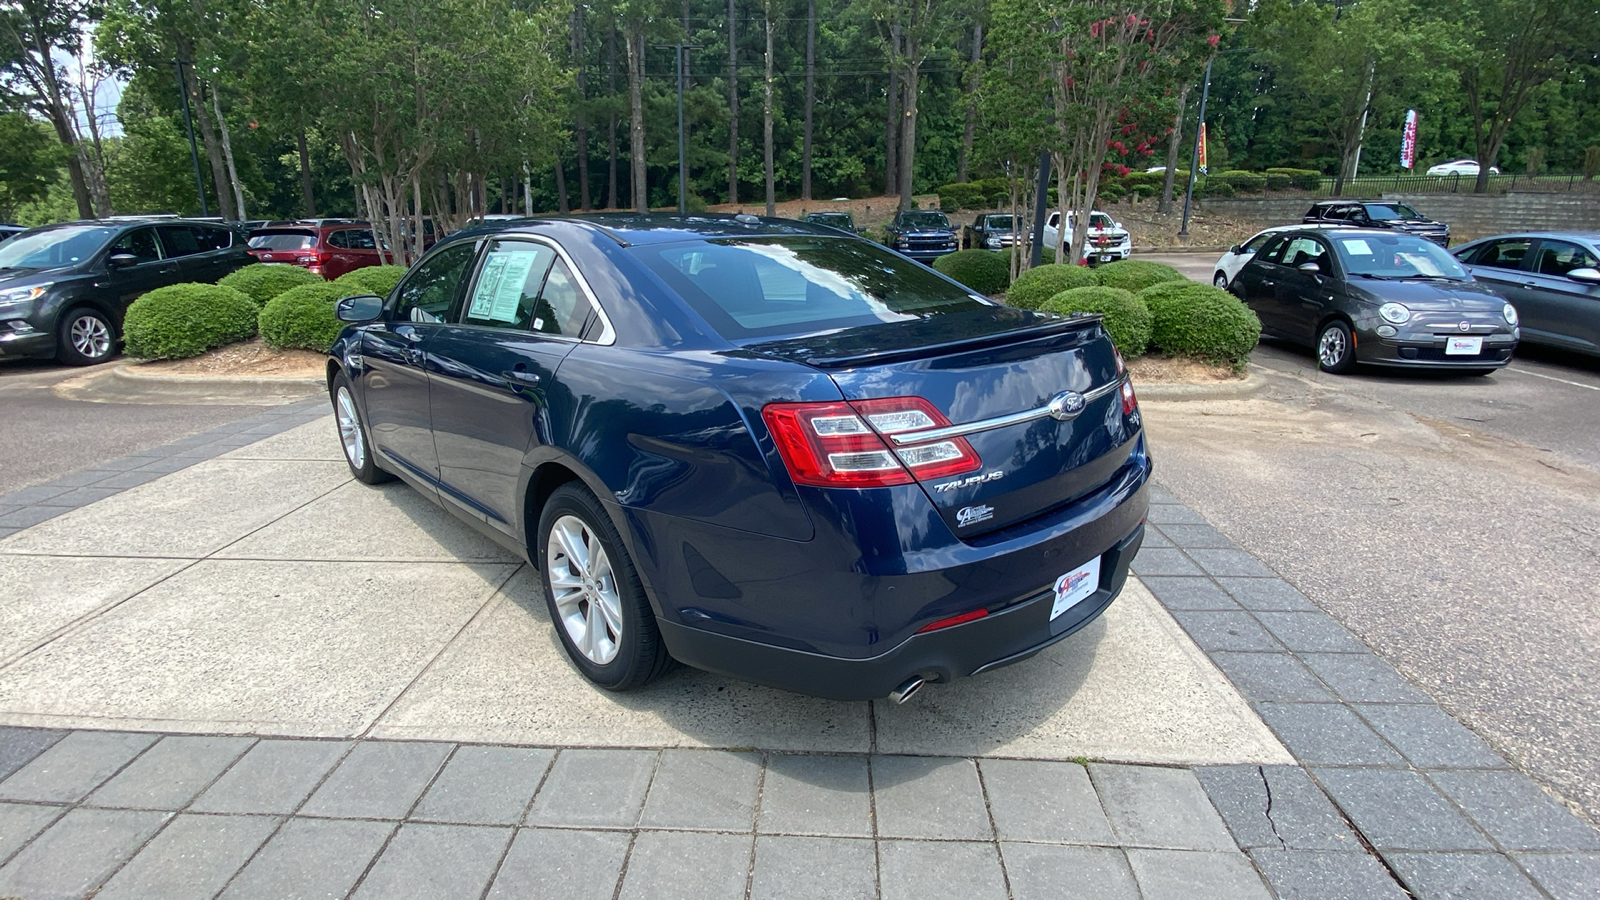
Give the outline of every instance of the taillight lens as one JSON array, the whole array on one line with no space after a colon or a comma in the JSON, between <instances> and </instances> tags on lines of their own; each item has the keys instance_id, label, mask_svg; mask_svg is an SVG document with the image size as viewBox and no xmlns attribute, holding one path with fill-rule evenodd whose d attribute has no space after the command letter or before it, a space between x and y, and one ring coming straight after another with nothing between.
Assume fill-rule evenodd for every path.
<instances>
[{"instance_id":1,"label":"taillight lens","mask_svg":"<svg viewBox=\"0 0 1600 900\"><path fill-rule=\"evenodd\" d=\"M1122 405L1122 410L1124 415L1131 415L1137 408L1137 398L1132 383L1131 378L1125 378L1120 389Z\"/></svg>"},{"instance_id":2,"label":"taillight lens","mask_svg":"<svg viewBox=\"0 0 1600 900\"><path fill-rule=\"evenodd\" d=\"M947 426L949 421L924 398L903 397L868 400L770 404L762 414L795 483L827 487L867 487L909 484L919 478L938 478L973 471L983 464L967 440L960 437L891 448L884 436Z\"/></svg>"}]
</instances>

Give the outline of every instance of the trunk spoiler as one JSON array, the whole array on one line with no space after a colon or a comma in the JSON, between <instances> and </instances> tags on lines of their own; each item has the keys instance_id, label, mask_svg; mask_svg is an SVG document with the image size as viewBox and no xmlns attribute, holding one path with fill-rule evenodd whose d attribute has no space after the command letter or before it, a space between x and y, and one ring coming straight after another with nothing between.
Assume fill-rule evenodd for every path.
<instances>
[{"instance_id":1,"label":"trunk spoiler","mask_svg":"<svg viewBox=\"0 0 1600 900\"><path fill-rule=\"evenodd\" d=\"M829 334L789 340L746 345L743 349L748 353L802 363L819 369L848 368L862 365L891 363L981 349L1077 331L1101 322L1101 314L1080 313L1069 316L1015 310L1036 320L1020 327L1008 327L984 333L953 337L945 336L951 329L925 321L900 325L874 325ZM886 328L893 328L897 339L883 340Z\"/></svg>"}]
</instances>

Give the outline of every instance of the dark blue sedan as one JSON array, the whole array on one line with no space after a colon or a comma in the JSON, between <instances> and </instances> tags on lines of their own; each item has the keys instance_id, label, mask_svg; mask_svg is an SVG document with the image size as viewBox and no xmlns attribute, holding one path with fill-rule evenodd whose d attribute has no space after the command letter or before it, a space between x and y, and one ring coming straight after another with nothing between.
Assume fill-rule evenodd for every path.
<instances>
[{"instance_id":1,"label":"dark blue sedan","mask_svg":"<svg viewBox=\"0 0 1600 900\"><path fill-rule=\"evenodd\" d=\"M1143 534L1150 466L1133 386L1097 315L1064 317L1001 306L906 258L833 229L756 217L614 216L501 222L440 241L387 297L341 300L339 317L352 323L332 346L327 378L349 465L368 484L397 476L539 567L556 631L576 667L598 686L619 691L647 684L675 661L768 685L835 699L906 698L926 682L945 682L1028 658L1094 620L1121 590Z\"/></svg>"}]
</instances>

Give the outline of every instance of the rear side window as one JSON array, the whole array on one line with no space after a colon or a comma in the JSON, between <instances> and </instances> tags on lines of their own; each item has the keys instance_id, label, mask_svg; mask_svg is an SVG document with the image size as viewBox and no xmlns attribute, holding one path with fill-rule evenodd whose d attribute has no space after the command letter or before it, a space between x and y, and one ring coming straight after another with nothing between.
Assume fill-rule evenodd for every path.
<instances>
[{"instance_id":1,"label":"rear side window","mask_svg":"<svg viewBox=\"0 0 1600 900\"><path fill-rule=\"evenodd\" d=\"M285 251L313 248L317 236L311 232L297 232L256 232L249 240L250 249L273 251Z\"/></svg>"},{"instance_id":2,"label":"rear side window","mask_svg":"<svg viewBox=\"0 0 1600 900\"><path fill-rule=\"evenodd\" d=\"M330 236L329 243L342 248L361 250L376 250L376 244L369 229L348 229L335 232Z\"/></svg>"},{"instance_id":3,"label":"rear side window","mask_svg":"<svg viewBox=\"0 0 1600 900\"><path fill-rule=\"evenodd\" d=\"M191 226L190 230L193 234L200 252L206 252L231 248L233 241L233 232L226 229L200 226Z\"/></svg>"},{"instance_id":4,"label":"rear side window","mask_svg":"<svg viewBox=\"0 0 1600 900\"><path fill-rule=\"evenodd\" d=\"M158 230L167 258L190 255L201 252L201 248L192 229L185 226L160 226Z\"/></svg>"},{"instance_id":5,"label":"rear side window","mask_svg":"<svg viewBox=\"0 0 1600 900\"><path fill-rule=\"evenodd\" d=\"M1520 269L1532 243L1531 239L1511 239L1491 242L1475 251L1471 259L1465 261L1472 265L1512 270Z\"/></svg>"},{"instance_id":6,"label":"rear side window","mask_svg":"<svg viewBox=\"0 0 1600 900\"><path fill-rule=\"evenodd\" d=\"M879 323L900 322L984 308L989 304L914 262L863 241L818 236L715 240L702 243L639 247L633 252L726 339L797 335Z\"/></svg>"}]
</instances>

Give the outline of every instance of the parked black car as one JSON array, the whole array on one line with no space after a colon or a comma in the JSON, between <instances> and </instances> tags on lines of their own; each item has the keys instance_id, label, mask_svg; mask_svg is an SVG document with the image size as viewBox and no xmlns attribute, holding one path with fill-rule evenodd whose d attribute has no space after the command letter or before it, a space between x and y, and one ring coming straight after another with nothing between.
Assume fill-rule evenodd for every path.
<instances>
[{"instance_id":1,"label":"parked black car","mask_svg":"<svg viewBox=\"0 0 1600 900\"><path fill-rule=\"evenodd\" d=\"M1450 238L1448 225L1425 217L1407 204L1393 201L1364 201L1329 200L1316 202L1302 219L1305 224L1333 224L1392 230L1418 235L1445 247L1449 246Z\"/></svg>"},{"instance_id":2,"label":"parked black car","mask_svg":"<svg viewBox=\"0 0 1600 900\"><path fill-rule=\"evenodd\" d=\"M1001 250L1014 246L1018 241L1014 215L1006 214L985 214L977 216L973 223L964 227L962 237L962 245L967 248Z\"/></svg>"},{"instance_id":3,"label":"parked black car","mask_svg":"<svg viewBox=\"0 0 1600 900\"><path fill-rule=\"evenodd\" d=\"M892 223L886 227L889 246L907 256L922 262L930 262L939 257L954 252L958 249L958 237L947 216L940 212L911 210L898 213Z\"/></svg>"},{"instance_id":4,"label":"parked black car","mask_svg":"<svg viewBox=\"0 0 1600 900\"><path fill-rule=\"evenodd\" d=\"M182 282L212 282L251 262L242 231L227 226L189 220L163 219L156 221L79 221L33 229L0 244L0 357L53 357L67 364L86 365L103 361L115 354L126 308L138 297L151 289Z\"/></svg>"},{"instance_id":5,"label":"parked black car","mask_svg":"<svg viewBox=\"0 0 1600 900\"><path fill-rule=\"evenodd\" d=\"M1453 252L1475 278L1509 299L1519 312L1524 341L1600 356L1600 233L1524 233L1486 238L1464 245Z\"/></svg>"},{"instance_id":6,"label":"parked black car","mask_svg":"<svg viewBox=\"0 0 1600 900\"><path fill-rule=\"evenodd\" d=\"M860 233L850 212L819 212L807 214L804 218L805 222L839 229L851 233Z\"/></svg>"},{"instance_id":7,"label":"parked black car","mask_svg":"<svg viewBox=\"0 0 1600 900\"><path fill-rule=\"evenodd\" d=\"M1229 288L1259 315L1264 334L1315 347L1320 368L1335 373L1349 372L1358 362L1401 367L1456 368L1482 375L1508 364L1519 337L1517 309L1472 277L1448 252L1418 236L1374 229L1307 230L1278 234L1246 263Z\"/></svg>"},{"instance_id":8,"label":"parked black car","mask_svg":"<svg viewBox=\"0 0 1600 900\"><path fill-rule=\"evenodd\" d=\"M831 228L769 217L609 215L496 223L449 237L420 259L387 298L349 297L336 308L347 327L331 347L327 380L346 458L355 477L370 484L395 476L537 566L553 628L579 672L607 690L639 688L676 661L781 688L843 700L908 697L926 682L946 682L1021 661L1091 623L1117 596L1144 535L1150 465L1134 386L1097 315L1058 316L999 305L883 247Z\"/></svg>"}]
</instances>

